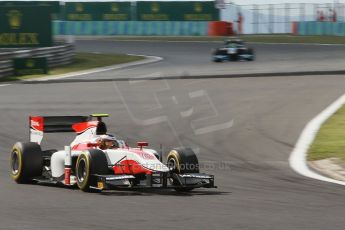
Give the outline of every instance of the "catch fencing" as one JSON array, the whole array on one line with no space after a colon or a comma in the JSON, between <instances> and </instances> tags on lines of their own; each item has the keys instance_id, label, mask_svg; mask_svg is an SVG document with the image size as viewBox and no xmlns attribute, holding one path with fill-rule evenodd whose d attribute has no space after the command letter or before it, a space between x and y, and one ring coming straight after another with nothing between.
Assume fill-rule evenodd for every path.
<instances>
[{"instance_id":1,"label":"catch fencing","mask_svg":"<svg viewBox=\"0 0 345 230\"><path fill-rule=\"evenodd\" d=\"M221 10L221 20L234 22L236 31L237 26L236 26L239 16L239 12L243 17L243 34L270 34L291 33L291 28L292 22L306 22L310 21L337 22L345 22L345 3L336 3L324 4L294 3L276 4L264 4L258 5L254 4L250 5L241 5L227 4L224 9Z\"/></svg>"}]
</instances>

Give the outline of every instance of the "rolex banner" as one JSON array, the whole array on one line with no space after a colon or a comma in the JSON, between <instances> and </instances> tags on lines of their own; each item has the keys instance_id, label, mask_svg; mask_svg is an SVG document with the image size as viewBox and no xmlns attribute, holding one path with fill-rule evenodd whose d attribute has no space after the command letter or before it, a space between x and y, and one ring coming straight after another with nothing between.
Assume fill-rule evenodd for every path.
<instances>
[{"instance_id":1,"label":"rolex banner","mask_svg":"<svg viewBox=\"0 0 345 230\"><path fill-rule=\"evenodd\" d=\"M131 20L131 6L130 2L66 2L66 9L65 16L66 20L71 21L126 21Z\"/></svg>"},{"instance_id":2,"label":"rolex banner","mask_svg":"<svg viewBox=\"0 0 345 230\"><path fill-rule=\"evenodd\" d=\"M0 1L0 7L5 6L14 6L12 7L21 6L47 6L51 7L50 11L52 12L50 13L59 13L60 11L60 2L58 1Z\"/></svg>"},{"instance_id":3,"label":"rolex banner","mask_svg":"<svg viewBox=\"0 0 345 230\"><path fill-rule=\"evenodd\" d=\"M66 2L65 9L65 15L63 19L69 21L215 21L219 20L219 10L215 8L214 1L157 1L117 2L72 2Z\"/></svg>"},{"instance_id":4,"label":"rolex banner","mask_svg":"<svg viewBox=\"0 0 345 230\"><path fill-rule=\"evenodd\" d=\"M215 8L214 2L196 2L192 1L182 2L175 1L167 2L145 1L141 2L137 2L137 20L142 21L215 21L219 20L219 10Z\"/></svg>"},{"instance_id":5,"label":"rolex banner","mask_svg":"<svg viewBox=\"0 0 345 230\"><path fill-rule=\"evenodd\" d=\"M52 37L51 14L51 7L45 6L27 6L23 7L15 6L13 7L0 7L0 47L14 48L19 47L43 47L52 45Z\"/></svg>"},{"instance_id":6,"label":"rolex banner","mask_svg":"<svg viewBox=\"0 0 345 230\"><path fill-rule=\"evenodd\" d=\"M28 75L47 74L48 72L48 67L47 58L15 58L13 61L14 71L15 69L15 75L19 76L22 75Z\"/></svg>"}]
</instances>

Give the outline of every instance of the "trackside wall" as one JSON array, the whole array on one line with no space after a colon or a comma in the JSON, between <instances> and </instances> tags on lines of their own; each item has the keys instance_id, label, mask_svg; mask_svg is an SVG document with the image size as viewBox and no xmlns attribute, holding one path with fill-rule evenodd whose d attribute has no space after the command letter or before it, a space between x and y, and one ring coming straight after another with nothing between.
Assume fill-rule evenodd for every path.
<instances>
[{"instance_id":1,"label":"trackside wall","mask_svg":"<svg viewBox=\"0 0 345 230\"><path fill-rule=\"evenodd\" d=\"M300 22L295 22L294 24L292 33L296 34L297 35L319 35L340 36L345 36L345 22L330 22L310 21L304 21Z\"/></svg>"},{"instance_id":2,"label":"trackside wall","mask_svg":"<svg viewBox=\"0 0 345 230\"><path fill-rule=\"evenodd\" d=\"M53 21L53 35L117 35L140 36L206 36L208 32L208 21Z\"/></svg>"}]
</instances>

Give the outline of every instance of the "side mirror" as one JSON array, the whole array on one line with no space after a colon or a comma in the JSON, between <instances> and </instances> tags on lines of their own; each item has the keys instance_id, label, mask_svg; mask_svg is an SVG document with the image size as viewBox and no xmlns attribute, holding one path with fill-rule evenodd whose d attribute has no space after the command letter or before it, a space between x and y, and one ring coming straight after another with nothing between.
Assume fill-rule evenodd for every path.
<instances>
[{"instance_id":1,"label":"side mirror","mask_svg":"<svg viewBox=\"0 0 345 230\"><path fill-rule=\"evenodd\" d=\"M143 147L147 147L149 145L148 142L137 142L137 145L142 151Z\"/></svg>"}]
</instances>

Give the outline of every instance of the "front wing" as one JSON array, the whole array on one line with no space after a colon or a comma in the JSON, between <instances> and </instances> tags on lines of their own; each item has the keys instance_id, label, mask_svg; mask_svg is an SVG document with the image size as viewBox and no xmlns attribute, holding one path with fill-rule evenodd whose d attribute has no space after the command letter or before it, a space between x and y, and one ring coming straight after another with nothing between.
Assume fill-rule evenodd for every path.
<instances>
[{"instance_id":1,"label":"front wing","mask_svg":"<svg viewBox=\"0 0 345 230\"><path fill-rule=\"evenodd\" d=\"M202 173L190 173L186 174L166 173L162 173L160 174L150 174L146 175L146 179L142 182L144 183L133 184L133 180L136 178L132 175L93 175L96 182L97 187L91 187L92 189L103 190L109 190L119 188L137 189L144 188L166 189L170 189L199 188L218 188L214 184L214 176ZM169 180L173 180L175 183L168 183Z\"/></svg>"}]
</instances>

